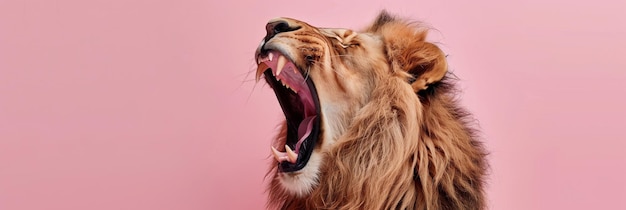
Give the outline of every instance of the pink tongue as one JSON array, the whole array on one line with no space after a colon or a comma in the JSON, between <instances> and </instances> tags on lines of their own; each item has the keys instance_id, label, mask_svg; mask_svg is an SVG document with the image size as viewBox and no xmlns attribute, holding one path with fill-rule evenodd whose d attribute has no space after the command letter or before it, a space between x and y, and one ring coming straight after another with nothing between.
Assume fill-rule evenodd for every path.
<instances>
[{"instance_id":1,"label":"pink tongue","mask_svg":"<svg viewBox=\"0 0 626 210\"><path fill-rule=\"evenodd\" d=\"M299 126L298 131L299 140L296 145L295 150L296 153L299 153L299 150L302 143L310 134L312 132L313 120L317 117L315 116L309 116L302 121Z\"/></svg>"}]
</instances>

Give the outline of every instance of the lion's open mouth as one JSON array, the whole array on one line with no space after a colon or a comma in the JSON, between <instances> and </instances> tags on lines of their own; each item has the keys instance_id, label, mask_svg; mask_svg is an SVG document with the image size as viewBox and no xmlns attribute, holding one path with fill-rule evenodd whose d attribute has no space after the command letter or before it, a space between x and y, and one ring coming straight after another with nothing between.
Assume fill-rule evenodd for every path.
<instances>
[{"instance_id":1,"label":"lion's open mouth","mask_svg":"<svg viewBox=\"0 0 626 210\"><path fill-rule=\"evenodd\" d=\"M274 91L286 118L287 126L287 130L286 143L284 148L276 148L272 147L272 152L275 158L279 163L279 170L285 172L297 171L306 166L318 139L320 130L319 101L314 84L310 78L306 78L303 72L299 70L293 62L281 53L277 51L269 51L266 56L260 56L258 59L257 80L263 73L267 82Z\"/></svg>"}]
</instances>

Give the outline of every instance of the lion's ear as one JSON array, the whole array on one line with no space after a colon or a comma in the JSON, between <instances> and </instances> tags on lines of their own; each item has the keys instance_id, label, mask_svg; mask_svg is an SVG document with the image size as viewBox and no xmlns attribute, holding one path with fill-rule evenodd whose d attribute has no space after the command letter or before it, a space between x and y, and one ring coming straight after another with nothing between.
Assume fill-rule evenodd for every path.
<instances>
[{"instance_id":1,"label":"lion's ear","mask_svg":"<svg viewBox=\"0 0 626 210\"><path fill-rule=\"evenodd\" d=\"M390 14L385 10L382 10L379 14L375 19L371 25L364 31L368 32L372 32L374 33L378 31L385 25L388 23L390 23L396 21L396 18Z\"/></svg>"},{"instance_id":2,"label":"lion's ear","mask_svg":"<svg viewBox=\"0 0 626 210\"><path fill-rule=\"evenodd\" d=\"M403 71L409 73L413 78L409 81L416 92L428 88L429 85L439 81L444 77L447 72L447 65L446 56L439 47L425 40L427 34L427 30L416 27L411 24L391 16L384 10L366 31L371 33L378 34L383 40L386 50L388 58L392 65L393 71Z\"/></svg>"},{"instance_id":3,"label":"lion's ear","mask_svg":"<svg viewBox=\"0 0 626 210\"><path fill-rule=\"evenodd\" d=\"M440 49L440 48L433 44L428 42L421 42L416 48L408 50L404 56L406 62L404 70L413 76L413 79L409 81L416 92L422 90L427 89L429 85L439 81L444 77L447 72L448 68L445 54Z\"/></svg>"}]
</instances>

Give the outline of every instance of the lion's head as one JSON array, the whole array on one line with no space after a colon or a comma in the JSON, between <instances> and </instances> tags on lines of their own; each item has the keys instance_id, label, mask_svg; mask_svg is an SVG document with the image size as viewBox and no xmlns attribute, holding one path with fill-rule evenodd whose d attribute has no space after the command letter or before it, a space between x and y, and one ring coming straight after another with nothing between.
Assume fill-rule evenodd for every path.
<instances>
[{"instance_id":1,"label":"lion's head","mask_svg":"<svg viewBox=\"0 0 626 210\"><path fill-rule=\"evenodd\" d=\"M359 32L348 29L314 27L304 22L288 18L275 18L266 25L267 34L255 52L258 65L256 79L264 78L274 91L286 118L271 150L275 160L268 175L272 178L269 189L271 206L287 209L342 209L346 208L369 209L446 209L483 208L482 184L485 166L483 150L465 121L467 114L456 106L452 96L453 90L447 80L447 64L444 53L435 45L425 40L427 30L382 12L371 26Z\"/></svg>"}]
</instances>

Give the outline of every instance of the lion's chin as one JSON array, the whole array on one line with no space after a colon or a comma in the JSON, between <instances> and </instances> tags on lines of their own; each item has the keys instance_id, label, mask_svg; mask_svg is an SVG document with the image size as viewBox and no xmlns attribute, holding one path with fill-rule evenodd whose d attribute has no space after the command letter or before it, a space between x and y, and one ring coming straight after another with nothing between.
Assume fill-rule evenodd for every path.
<instances>
[{"instance_id":1,"label":"lion's chin","mask_svg":"<svg viewBox=\"0 0 626 210\"><path fill-rule=\"evenodd\" d=\"M301 197L308 195L318 183L318 177L322 160L321 153L314 151L311 156L306 166L300 170L293 172L282 172L278 171L276 177L279 183L283 190L289 194Z\"/></svg>"}]
</instances>

